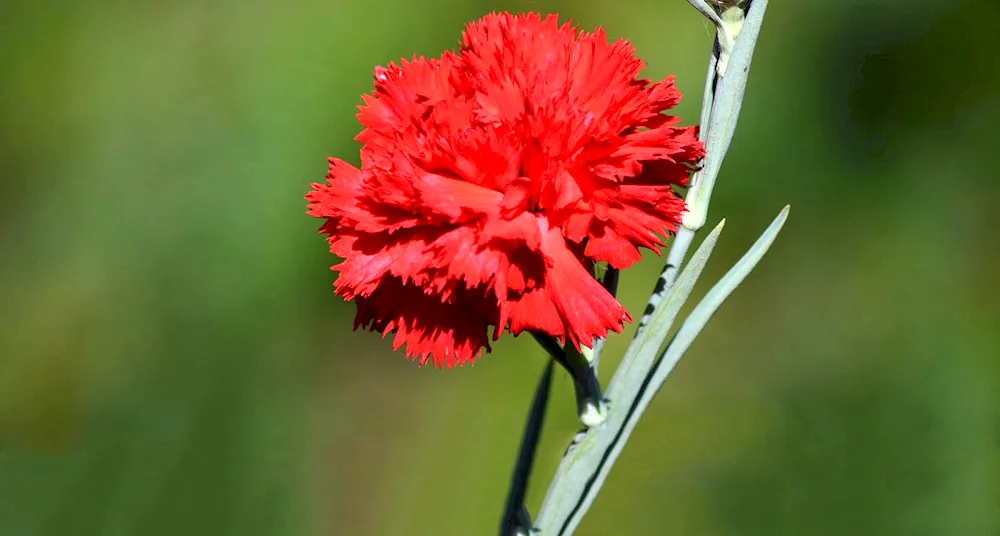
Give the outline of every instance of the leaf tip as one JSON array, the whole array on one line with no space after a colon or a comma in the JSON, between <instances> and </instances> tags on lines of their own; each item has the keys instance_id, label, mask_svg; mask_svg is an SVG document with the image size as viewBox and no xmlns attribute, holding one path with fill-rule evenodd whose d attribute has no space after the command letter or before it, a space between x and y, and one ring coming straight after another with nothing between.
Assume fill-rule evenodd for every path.
<instances>
[{"instance_id":1,"label":"leaf tip","mask_svg":"<svg viewBox=\"0 0 1000 536\"><path fill-rule=\"evenodd\" d=\"M788 217L790 213L790 204L786 204L783 208L779 214L778 217L782 223L783 224L785 220L787 220Z\"/></svg>"}]
</instances>

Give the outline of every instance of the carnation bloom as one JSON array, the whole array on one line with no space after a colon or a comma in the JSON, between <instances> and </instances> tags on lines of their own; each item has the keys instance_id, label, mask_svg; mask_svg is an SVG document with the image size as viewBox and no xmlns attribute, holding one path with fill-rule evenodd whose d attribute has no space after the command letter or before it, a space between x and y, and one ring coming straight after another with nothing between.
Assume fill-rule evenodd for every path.
<instances>
[{"instance_id":1,"label":"carnation bloom","mask_svg":"<svg viewBox=\"0 0 1000 536\"><path fill-rule=\"evenodd\" d=\"M677 118L661 114L681 100L672 77L655 83L637 77L644 64L625 41L608 42L603 30L582 34L569 24L559 25L556 16L492 14L466 26L458 53L445 52L439 59L416 58L375 70L374 93L364 96L358 119L365 129L355 138L362 143L360 168L331 157L326 184L314 184L307 196L309 214L326 220L320 231L328 236L330 251L344 260L336 266L335 292L358 306L355 326L394 334L394 350L405 344L407 357L448 367L473 361L494 340L506 329L515 335L531 329L579 348L622 328L631 318L621 304L590 275L594 263L603 262L621 270L640 260L639 246L657 251L667 234L676 230L685 205L672 186L685 186L690 168L703 154L694 127L679 127Z\"/></svg>"}]
</instances>

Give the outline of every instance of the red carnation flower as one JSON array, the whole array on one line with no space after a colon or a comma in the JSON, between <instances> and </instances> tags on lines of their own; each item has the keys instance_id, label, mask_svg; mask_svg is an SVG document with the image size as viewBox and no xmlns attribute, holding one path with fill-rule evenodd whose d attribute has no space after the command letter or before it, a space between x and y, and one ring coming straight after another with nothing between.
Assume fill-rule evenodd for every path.
<instances>
[{"instance_id":1,"label":"red carnation flower","mask_svg":"<svg viewBox=\"0 0 1000 536\"><path fill-rule=\"evenodd\" d=\"M447 52L439 59L416 58L375 70L375 89L360 108L361 168L331 157L326 184L314 184L307 197L309 215L327 219L320 231L327 234L331 252L345 260L337 265L336 293L358 305L355 325L395 335L394 350L406 343L406 356L448 367L473 361L489 343L489 326L495 341L506 328L515 335L532 329L580 347L623 327L630 314L590 274L595 261L624 269L640 259L639 246L655 250L664 244L661 236L676 230L685 204L671 186L685 186L690 168L703 154L694 127L677 127L677 118L661 114L681 100L671 77L654 84L637 77L644 64L624 40L608 43L603 30L581 34L570 24L559 25L556 16L492 14L466 27L459 54Z\"/></svg>"}]
</instances>

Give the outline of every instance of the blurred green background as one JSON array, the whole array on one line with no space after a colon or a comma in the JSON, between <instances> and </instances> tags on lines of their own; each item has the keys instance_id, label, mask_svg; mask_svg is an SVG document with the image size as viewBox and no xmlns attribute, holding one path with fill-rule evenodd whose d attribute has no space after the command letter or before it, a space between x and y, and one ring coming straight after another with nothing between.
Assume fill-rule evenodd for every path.
<instances>
[{"instance_id":1,"label":"blurred green background","mask_svg":"<svg viewBox=\"0 0 1000 536\"><path fill-rule=\"evenodd\" d=\"M332 295L331 258L302 200L310 182L323 179L327 154L357 162L355 107L370 88L372 67L415 53L430 55L455 47L463 23L492 10L555 12L634 43L654 79L674 72L686 98L678 112L695 122L712 32L683 0L508 1L460 0L290 0L131 2L5 0L0 11L0 535L494 535L525 412L544 357L529 339L507 337L476 366L449 371L418 369L375 335L350 332L353 307ZM994 0L772 1L758 48L739 128L716 191L709 222L730 221L702 281L713 282L737 259L786 202L793 207L790 221L769 255L715 319L678 368L638 428L578 535L999 535L1000 525L1000 189L996 126L1000 120L1000 66L996 54L1000 7ZM570 380L560 374L530 499L534 510L574 429ZM661 263L651 255L623 276L622 301L640 312ZM621 356L627 337L614 338L607 356Z\"/></svg>"}]
</instances>

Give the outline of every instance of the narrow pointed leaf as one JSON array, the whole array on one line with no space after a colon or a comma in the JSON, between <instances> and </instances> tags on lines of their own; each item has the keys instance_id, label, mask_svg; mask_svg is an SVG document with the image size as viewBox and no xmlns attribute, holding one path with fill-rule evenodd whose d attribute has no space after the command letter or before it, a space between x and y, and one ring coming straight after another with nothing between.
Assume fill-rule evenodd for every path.
<instances>
[{"instance_id":1,"label":"narrow pointed leaf","mask_svg":"<svg viewBox=\"0 0 1000 536\"><path fill-rule=\"evenodd\" d=\"M586 486L584 495L571 511L571 515L555 534L562 536L570 535L579 524L592 503L638 421L676 364L717 310L752 270L771 246L786 220L790 209L787 205L750 249L708 293L682 325L654 369L648 383L642 387L634 404L609 448L603 456Z\"/></svg>"},{"instance_id":2,"label":"narrow pointed leaf","mask_svg":"<svg viewBox=\"0 0 1000 536\"><path fill-rule=\"evenodd\" d=\"M706 295L685 321L657 364L651 378L649 387L643 395L646 404L640 403L639 409L646 407L679 360L721 306L756 266L773 243L788 217L790 206L785 206L776 218L748 251Z\"/></svg>"}]
</instances>

